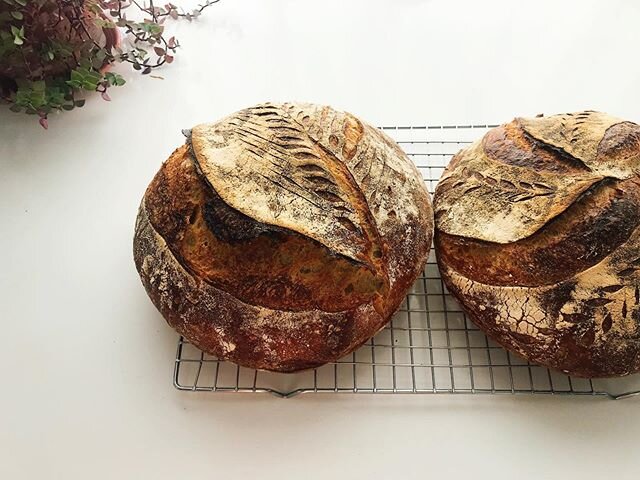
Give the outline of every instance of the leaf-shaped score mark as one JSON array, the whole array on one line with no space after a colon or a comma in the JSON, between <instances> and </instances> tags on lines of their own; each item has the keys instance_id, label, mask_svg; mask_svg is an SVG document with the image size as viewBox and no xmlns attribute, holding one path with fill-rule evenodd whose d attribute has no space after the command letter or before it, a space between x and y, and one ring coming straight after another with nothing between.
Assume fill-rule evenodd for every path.
<instances>
[{"instance_id":1,"label":"leaf-shaped score mark","mask_svg":"<svg viewBox=\"0 0 640 480\"><path fill-rule=\"evenodd\" d=\"M192 142L198 163L211 185L228 205L258 221L292 230L314 239L335 252L371 266L376 271L381 271L381 262L373 257L373 249L379 249L379 234L366 200L344 163L312 138L308 129L313 126L310 119L306 124L292 116L287 109L279 106L266 104L239 112L217 125L201 125L193 129ZM220 149L217 139L229 138L229 147ZM312 118L310 112L300 116Z\"/></svg>"},{"instance_id":2,"label":"leaf-shaped score mark","mask_svg":"<svg viewBox=\"0 0 640 480\"><path fill-rule=\"evenodd\" d=\"M614 299L606 298L594 298L586 301L585 304L589 306L590 307L598 307L606 305L612 302L613 300Z\"/></svg>"},{"instance_id":3,"label":"leaf-shaped score mark","mask_svg":"<svg viewBox=\"0 0 640 480\"><path fill-rule=\"evenodd\" d=\"M603 178L589 174L566 176L551 175L520 167L503 164L496 165L485 157L482 146L479 142L457 154L455 165L438 187L436 195L436 213L438 221L438 228L449 234L469 237L496 243L509 243L524 239L532 235L550 220L568 208L586 190L597 184Z\"/></svg>"},{"instance_id":4,"label":"leaf-shaped score mark","mask_svg":"<svg viewBox=\"0 0 640 480\"><path fill-rule=\"evenodd\" d=\"M512 181L499 177L493 177L489 175L485 175L478 171L471 173L471 177L478 180L481 183L486 183L496 190L504 192L511 201L518 202L531 199L540 196L545 196L553 194L555 189L548 185L540 183L532 183L516 181Z\"/></svg>"},{"instance_id":5,"label":"leaf-shaped score mark","mask_svg":"<svg viewBox=\"0 0 640 480\"><path fill-rule=\"evenodd\" d=\"M621 277L625 277L630 276L636 273L637 272L639 267L630 267L624 269L619 272L619 276Z\"/></svg>"},{"instance_id":6,"label":"leaf-shaped score mark","mask_svg":"<svg viewBox=\"0 0 640 480\"><path fill-rule=\"evenodd\" d=\"M463 193L467 194L484 186L490 191L495 194L503 194L510 202L523 202L537 197L548 196L554 194L556 190L552 186L537 182L530 182L515 180L511 180L489 174L485 174L479 171L474 171L466 167L460 170L459 176L450 176L440 183L444 184L450 183L450 189L462 188Z\"/></svg>"},{"instance_id":7,"label":"leaf-shaped score mark","mask_svg":"<svg viewBox=\"0 0 640 480\"><path fill-rule=\"evenodd\" d=\"M640 270L640 258L638 258L628 263L627 266L620 271L618 273L619 276L625 278L623 277L628 277L633 275Z\"/></svg>"},{"instance_id":8,"label":"leaf-shaped score mark","mask_svg":"<svg viewBox=\"0 0 640 480\"><path fill-rule=\"evenodd\" d=\"M624 288L624 285L609 285L611 286L606 286L601 288L602 291L608 293L614 293L618 291L623 288Z\"/></svg>"},{"instance_id":9,"label":"leaf-shaped score mark","mask_svg":"<svg viewBox=\"0 0 640 480\"><path fill-rule=\"evenodd\" d=\"M329 191L320 189L314 189L314 192L320 197L329 202L335 203L338 202L342 202L343 200L342 198L335 194Z\"/></svg>"}]
</instances>

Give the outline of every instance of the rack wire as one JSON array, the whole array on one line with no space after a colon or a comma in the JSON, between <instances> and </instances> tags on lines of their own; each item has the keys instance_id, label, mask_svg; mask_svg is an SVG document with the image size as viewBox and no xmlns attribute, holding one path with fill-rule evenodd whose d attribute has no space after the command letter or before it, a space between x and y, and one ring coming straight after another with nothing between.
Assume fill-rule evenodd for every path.
<instances>
[{"instance_id":1,"label":"rack wire","mask_svg":"<svg viewBox=\"0 0 640 480\"><path fill-rule=\"evenodd\" d=\"M414 284L394 318L382 331L355 352L335 362L315 369L294 374L281 374L244 368L201 352L182 337L178 341L173 382L178 390L205 392L267 392L280 397L289 397L310 392L389 394L423 393L428 394L527 394L584 395L618 399L640 395L640 374L620 379L592 380L572 377L532 364L504 349L487 338L467 317L443 284L432 251L424 271ZM433 126L380 127L398 143L413 160L422 174L428 189L432 193L446 165L457 151L478 138L495 125L451 125Z\"/></svg>"}]
</instances>

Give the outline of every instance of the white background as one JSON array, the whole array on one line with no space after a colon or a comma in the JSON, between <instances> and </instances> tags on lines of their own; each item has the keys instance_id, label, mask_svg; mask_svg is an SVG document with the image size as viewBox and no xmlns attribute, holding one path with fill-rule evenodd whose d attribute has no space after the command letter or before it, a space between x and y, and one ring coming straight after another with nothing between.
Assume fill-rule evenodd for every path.
<instances>
[{"instance_id":1,"label":"white background","mask_svg":"<svg viewBox=\"0 0 640 480\"><path fill-rule=\"evenodd\" d=\"M329 104L352 112L376 125L506 122L513 117L595 108L640 122L640 2L630 1L346 1L223 0L195 24L174 25L183 46L174 64L158 73L164 80L140 77L120 67L130 83L113 91L110 105L91 97L83 109L51 118L47 133L32 119L0 110L0 319L3 325L0 352L0 479L271 478L461 478L466 473L474 478L637 478L640 467L640 402L636 399L617 402L591 398L404 396L303 396L285 401L265 395L202 395L177 392L170 384L177 336L167 327L146 296L133 265L131 247L134 220L140 196L163 160L183 141L180 129L217 118L260 101L302 100Z\"/></svg>"}]
</instances>

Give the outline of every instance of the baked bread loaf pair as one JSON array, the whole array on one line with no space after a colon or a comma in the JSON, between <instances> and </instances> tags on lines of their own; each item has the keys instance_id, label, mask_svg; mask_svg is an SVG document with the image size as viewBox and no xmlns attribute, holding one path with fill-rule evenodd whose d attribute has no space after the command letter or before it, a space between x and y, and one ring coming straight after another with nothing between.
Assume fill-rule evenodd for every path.
<instances>
[{"instance_id":1,"label":"baked bread loaf pair","mask_svg":"<svg viewBox=\"0 0 640 480\"><path fill-rule=\"evenodd\" d=\"M432 239L433 223L430 199L419 171L397 145L383 133L349 114L310 104L264 104L235 113L217 123L198 125L189 132L187 142L171 155L150 184L141 203L135 229L134 260L148 294L170 325L200 349L247 367L287 372L315 367L348 354L382 329L402 302L407 291L424 267Z\"/></svg>"},{"instance_id":2,"label":"baked bread loaf pair","mask_svg":"<svg viewBox=\"0 0 640 480\"><path fill-rule=\"evenodd\" d=\"M587 112L530 119L520 118L490 131L479 141L458 153L452 160L435 191L434 204L436 222L435 245L440 269L447 286L476 324L500 344L534 362L580 376L591 377L622 375L640 371L640 126L601 113Z\"/></svg>"},{"instance_id":3,"label":"baked bread loaf pair","mask_svg":"<svg viewBox=\"0 0 640 480\"><path fill-rule=\"evenodd\" d=\"M430 247L433 224L429 197L420 174L404 153L388 137L349 114L310 104L263 104L237 113L214 124L199 125L187 133L188 141L165 162L147 190L139 210L134 243L134 260L148 293L169 324L200 349L247 367L288 372L319 366L351 352L384 327L423 268ZM640 126L598 112L583 112L531 119L518 119L490 131L485 137L456 154L443 176L435 193L435 242L439 266L447 287L478 326L499 343L533 362L576 375L591 377L623 375L640 370Z\"/></svg>"}]
</instances>

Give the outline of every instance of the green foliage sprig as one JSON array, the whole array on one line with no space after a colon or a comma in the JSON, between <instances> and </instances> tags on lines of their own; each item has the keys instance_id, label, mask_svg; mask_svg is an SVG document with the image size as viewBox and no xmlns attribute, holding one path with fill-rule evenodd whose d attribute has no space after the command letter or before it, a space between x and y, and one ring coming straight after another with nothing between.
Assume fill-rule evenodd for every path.
<instances>
[{"instance_id":1,"label":"green foliage sprig","mask_svg":"<svg viewBox=\"0 0 640 480\"><path fill-rule=\"evenodd\" d=\"M48 128L48 116L52 111L70 110L84 105L84 99L80 98L83 91L98 91L104 100L111 101L108 91L111 87L124 85L125 80L119 75L108 70L114 63L129 63L134 70L146 75L162 65L172 63L179 43L174 36L166 38L164 24L167 19L183 18L190 21L198 17L204 9L220 0L209 0L190 11L185 11L171 3L156 6L153 1L145 2L133 0L0 0L0 101L9 104L11 111L37 115L43 128Z\"/></svg>"}]
</instances>

